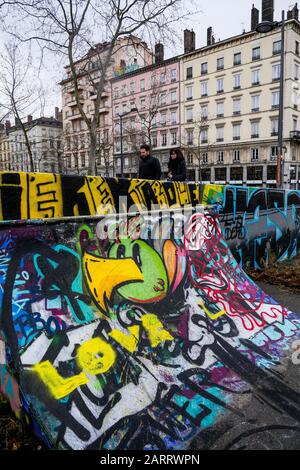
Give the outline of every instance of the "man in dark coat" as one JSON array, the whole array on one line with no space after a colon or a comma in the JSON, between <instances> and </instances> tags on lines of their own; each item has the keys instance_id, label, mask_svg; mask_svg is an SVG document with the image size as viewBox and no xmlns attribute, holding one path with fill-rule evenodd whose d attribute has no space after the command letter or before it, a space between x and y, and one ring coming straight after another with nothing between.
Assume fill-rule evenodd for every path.
<instances>
[{"instance_id":1,"label":"man in dark coat","mask_svg":"<svg viewBox=\"0 0 300 470\"><path fill-rule=\"evenodd\" d=\"M150 155L150 148L147 144L140 146L140 156L141 158L139 166L139 178L142 179L156 180L160 180L162 172L159 160L157 158Z\"/></svg>"}]
</instances>

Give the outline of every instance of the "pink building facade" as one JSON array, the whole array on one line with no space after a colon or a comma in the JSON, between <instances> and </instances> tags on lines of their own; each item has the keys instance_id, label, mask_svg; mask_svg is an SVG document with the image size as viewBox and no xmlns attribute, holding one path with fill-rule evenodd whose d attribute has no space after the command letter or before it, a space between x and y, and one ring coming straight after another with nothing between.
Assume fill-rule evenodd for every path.
<instances>
[{"instance_id":1,"label":"pink building facade","mask_svg":"<svg viewBox=\"0 0 300 470\"><path fill-rule=\"evenodd\" d=\"M151 145L152 154L159 158L165 176L167 172L167 166L171 149L181 145L181 135L180 124L181 120L180 109L180 59L176 57L168 60L161 60L157 63L123 75L112 80L111 84L112 90L114 153L114 172L115 176L121 176L121 157L123 161L123 173L125 177L135 177L138 171L139 157L139 146L144 143Z\"/></svg>"}]
</instances>

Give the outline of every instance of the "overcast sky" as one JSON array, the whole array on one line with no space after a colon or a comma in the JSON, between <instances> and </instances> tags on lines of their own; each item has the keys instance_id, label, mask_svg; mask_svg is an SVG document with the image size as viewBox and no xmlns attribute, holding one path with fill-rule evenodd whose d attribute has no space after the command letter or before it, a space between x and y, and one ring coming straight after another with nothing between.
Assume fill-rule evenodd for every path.
<instances>
[{"instance_id":1,"label":"overcast sky","mask_svg":"<svg viewBox=\"0 0 300 470\"><path fill-rule=\"evenodd\" d=\"M207 27L212 26L217 41L220 37L221 40L242 33L243 29L247 31L251 30L251 14L252 4L261 11L262 0L197 0L198 9L203 12L197 15L189 23L189 27L192 27L196 34L196 48L206 45ZM281 20L281 11L290 9L297 2L292 0L275 0L275 9L274 20ZM178 52L180 53L183 51L179 49ZM300 8L299 1L297 6Z\"/></svg>"}]
</instances>

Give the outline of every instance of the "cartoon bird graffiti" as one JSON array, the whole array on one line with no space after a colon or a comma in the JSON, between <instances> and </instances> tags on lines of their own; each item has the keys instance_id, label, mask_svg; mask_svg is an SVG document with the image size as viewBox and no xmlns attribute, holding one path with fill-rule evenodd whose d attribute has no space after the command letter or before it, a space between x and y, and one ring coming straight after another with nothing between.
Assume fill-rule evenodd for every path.
<instances>
[{"instance_id":1,"label":"cartoon bird graffiti","mask_svg":"<svg viewBox=\"0 0 300 470\"><path fill-rule=\"evenodd\" d=\"M159 302L175 291L182 280L186 271L186 260L183 247L174 241L164 240L157 243L155 248L143 240L122 239L122 241L113 243L108 252L107 258L99 257L88 252L83 253L83 269L87 287L97 305L105 314L108 310L108 303L112 298L115 291L123 298L136 304L150 304ZM159 244L159 250L156 249Z\"/></svg>"}]
</instances>

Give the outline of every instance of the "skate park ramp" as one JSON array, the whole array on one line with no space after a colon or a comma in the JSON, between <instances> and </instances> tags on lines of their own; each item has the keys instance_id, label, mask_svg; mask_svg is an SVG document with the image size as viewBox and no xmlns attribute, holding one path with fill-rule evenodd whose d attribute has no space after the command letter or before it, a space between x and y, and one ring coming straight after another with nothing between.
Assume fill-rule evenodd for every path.
<instances>
[{"instance_id":1,"label":"skate park ramp","mask_svg":"<svg viewBox=\"0 0 300 470\"><path fill-rule=\"evenodd\" d=\"M247 276L230 251L217 216L206 208L198 207L185 214L176 211L117 217L79 217L17 222L2 222L0 246L0 302L1 306L0 329L1 389L9 399L15 412L27 418L36 433L49 447L57 449L121 449L126 450L189 449L196 438L203 448L207 448L210 434L220 435L237 420L239 424L238 434L243 441L252 433L261 436L263 432L280 432L281 441L299 429L300 413L299 381L287 373L297 361L300 336L300 317L280 305L256 286ZM262 415L254 419L247 416L245 409L250 402L260 403L266 416L275 416L272 424Z\"/></svg>"}]
</instances>

